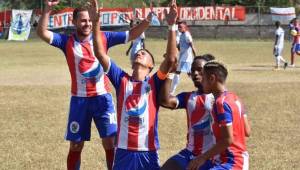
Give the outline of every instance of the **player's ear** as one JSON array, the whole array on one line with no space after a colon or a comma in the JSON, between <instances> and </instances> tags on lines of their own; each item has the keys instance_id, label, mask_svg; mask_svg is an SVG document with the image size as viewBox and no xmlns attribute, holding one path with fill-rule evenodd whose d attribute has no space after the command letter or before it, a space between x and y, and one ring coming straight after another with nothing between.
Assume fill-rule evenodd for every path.
<instances>
[{"instance_id":1,"label":"player's ear","mask_svg":"<svg viewBox=\"0 0 300 170\"><path fill-rule=\"evenodd\" d=\"M211 84L212 84L217 81L217 78L215 74L210 74L208 79Z\"/></svg>"}]
</instances>

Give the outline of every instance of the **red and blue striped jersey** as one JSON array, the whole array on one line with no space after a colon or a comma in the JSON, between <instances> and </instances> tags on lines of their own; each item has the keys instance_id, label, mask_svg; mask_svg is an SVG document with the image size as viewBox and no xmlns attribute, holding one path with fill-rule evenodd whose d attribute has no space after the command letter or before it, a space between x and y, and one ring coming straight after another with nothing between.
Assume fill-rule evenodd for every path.
<instances>
[{"instance_id":1,"label":"red and blue striped jersey","mask_svg":"<svg viewBox=\"0 0 300 170\"><path fill-rule=\"evenodd\" d=\"M212 118L211 113L212 107L214 100L213 94L204 95L206 94L199 94L199 92L184 92L177 95L178 104L178 108L182 108L186 109L188 130L187 137L187 142L186 149L187 149L197 155L204 153L210 149L215 143L214 136L212 132Z\"/></svg>"},{"instance_id":2,"label":"red and blue striped jersey","mask_svg":"<svg viewBox=\"0 0 300 170\"><path fill-rule=\"evenodd\" d=\"M219 155L216 156L218 162L219 160L221 164L225 163L231 165L231 169L243 169L243 167L247 166L248 154L246 148L245 134L244 127L244 111L243 106L238 97L233 93L229 92L225 92L216 99L213 108L212 114L214 119L213 127L213 131L216 138L216 142L221 139L220 127L225 126L232 126L233 132L233 143L223 152Z\"/></svg>"},{"instance_id":3,"label":"red and blue striped jersey","mask_svg":"<svg viewBox=\"0 0 300 170\"><path fill-rule=\"evenodd\" d=\"M157 75L157 73L150 77L148 77L143 81L134 81L131 76L130 76L121 69L112 61L110 61L110 65L108 70L107 75L112 83L116 90L117 100L117 122L118 126L117 133L117 147L123 149L135 151L154 151L159 149L158 130L158 115L159 107L158 98L159 92L163 82Z\"/></svg>"},{"instance_id":4,"label":"red and blue striped jersey","mask_svg":"<svg viewBox=\"0 0 300 170\"><path fill-rule=\"evenodd\" d=\"M97 59L94 54L93 47L93 43L92 34L88 41L82 41L78 40L75 34L69 36L64 34L53 33L50 43L51 45L61 49L64 53L66 58L70 73L71 77L71 92L73 96L86 97L90 97L100 95L109 92L109 80L105 75L103 69L101 65ZM128 32L102 32L102 41L104 46L107 50L111 47L119 44L126 43L128 38Z\"/></svg>"}]
</instances>

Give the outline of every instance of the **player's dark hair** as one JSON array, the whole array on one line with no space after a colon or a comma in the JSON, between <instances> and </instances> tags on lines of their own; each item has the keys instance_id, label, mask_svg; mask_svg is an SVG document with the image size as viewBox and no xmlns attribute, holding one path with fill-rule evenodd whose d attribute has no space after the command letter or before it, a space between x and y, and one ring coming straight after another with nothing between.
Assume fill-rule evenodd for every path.
<instances>
[{"instance_id":1,"label":"player's dark hair","mask_svg":"<svg viewBox=\"0 0 300 170\"><path fill-rule=\"evenodd\" d=\"M76 20L78 17L78 13L85 11L88 11L88 8L86 7L77 7L79 8L75 8L73 12L73 20Z\"/></svg>"},{"instance_id":2,"label":"player's dark hair","mask_svg":"<svg viewBox=\"0 0 300 170\"><path fill-rule=\"evenodd\" d=\"M277 28L281 25L280 21L276 21L275 24L275 25Z\"/></svg>"},{"instance_id":3,"label":"player's dark hair","mask_svg":"<svg viewBox=\"0 0 300 170\"><path fill-rule=\"evenodd\" d=\"M202 55L194 57L193 62L194 62L199 59L205 60L207 62L213 60L215 60L215 57L211 54L206 54Z\"/></svg>"},{"instance_id":4,"label":"player's dark hair","mask_svg":"<svg viewBox=\"0 0 300 170\"><path fill-rule=\"evenodd\" d=\"M177 21L177 25L182 24L187 25L186 21L178 20Z\"/></svg>"},{"instance_id":5,"label":"player's dark hair","mask_svg":"<svg viewBox=\"0 0 300 170\"><path fill-rule=\"evenodd\" d=\"M213 75L212 74L216 75L217 79L222 83L224 83L226 80L228 73L228 71L224 65L224 64L221 63L213 60L208 62L204 65L203 72L209 75Z\"/></svg>"}]
</instances>

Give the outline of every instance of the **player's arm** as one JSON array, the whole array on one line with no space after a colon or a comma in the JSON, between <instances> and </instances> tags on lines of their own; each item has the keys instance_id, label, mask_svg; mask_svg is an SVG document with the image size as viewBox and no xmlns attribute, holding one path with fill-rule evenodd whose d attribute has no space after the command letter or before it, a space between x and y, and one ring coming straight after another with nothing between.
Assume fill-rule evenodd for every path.
<instances>
[{"instance_id":1,"label":"player's arm","mask_svg":"<svg viewBox=\"0 0 300 170\"><path fill-rule=\"evenodd\" d=\"M195 57L196 56L196 52L195 48L192 41L191 43L190 41L190 47L192 48L193 56Z\"/></svg>"},{"instance_id":2,"label":"player's arm","mask_svg":"<svg viewBox=\"0 0 300 170\"><path fill-rule=\"evenodd\" d=\"M127 51L126 52L127 57L128 56L131 49L133 45L133 42L131 42L131 43Z\"/></svg>"},{"instance_id":3,"label":"player's arm","mask_svg":"<svg viewBox=\"0 0 300 170\"><path fill-rule=\"evenodd\" d=\"M198 170L200 167L202 165L209 159L218 154L224 151L228 147L232 144L233 140L233 132L232 125L229 125L225 126L221 126L220 129L221 137L220 139L213 147L203 154L201 154L191 161L188 166L188 170Z\"/></svg>"},{"instance_id":4,"label":"player's arm","mask_svg":"<svg viewBox=\"0 0 300 170\"><path fill-rule=\"evenodd\" d=\"M101 36L100 23L100 15L98 11L98 4L97 0L90 0L91 5L90 6L88 11L89 13L90 18L92 22L92 26L93 36L94 52L97 59L98 59L104 70L106 72L109 67L110 59L106 52L105 48L104 48Z\"/></svg>"},{"instance_id":5,"label":"player's arm","mask_svg":"<svg viewBox=\"0 0 300 170\"><path fill-rule=\"evenodd\" d=\"M139 24L131 29L130 28L128 41L131 41L139 37L149 26L151 22L152 18L152 16L155 14L152 12L150 12L147 17L146 19L145 19Z\"/></svg>"},{"instance_id":6,"label":"player's arm","mask_svg":"<svg viewBox=\"0 0 300 170\"><path fill-rule=\"evenodd\" d=\"M55 0L49 1L50 0L45 0L45 7L42 13L42 15L40 19L39 20L37 28L37 35L43 40L48 43L50 43L53 34L52 32L48 30L48 26L49 18L51 11L52 7L58 4L59 2L59 0Z\"/></svg>"},{"instance_id":7,"label":"player's arm","mask_svg":"<svg viewBox=\"0 0 300 170\"><path fill-rule=\"evenodd\" d=\"M178 101L177 97L171 95L170 92L172 81L169 77L164 81L164 82L162 87L160 91L160 105L167 108L172 109L176 109L178 105Z\"/></svg>"},{"instance_id":8,"label":"player's arm","mask_svg":"<svg viewBox=\"0 0 300 170\"><path fill-rule=\"evenodd\" d=\"M163 61L160 66L159 70L159 74L160 73L166 76L171 70L174 65L175 65L176 61L177 52L176 43L176 25L175 25L177 18L177 6L175 0L172 0L171 3L169 13L165 10L165 16L166 16L169 27L168 36L168 41L167 45L166 54Z\"/></svg>"},{"instance_id":9,"label":"player's arm","mask_svg":"<svg viewBox=\"0 0 300 170\"><path fill-rule=\"evenodd\" d=\"M250 137L251 129L251 127L246 114L244 114L243 117L244 125L245 135L246 137Z\"/></svg>"}]
</instances>

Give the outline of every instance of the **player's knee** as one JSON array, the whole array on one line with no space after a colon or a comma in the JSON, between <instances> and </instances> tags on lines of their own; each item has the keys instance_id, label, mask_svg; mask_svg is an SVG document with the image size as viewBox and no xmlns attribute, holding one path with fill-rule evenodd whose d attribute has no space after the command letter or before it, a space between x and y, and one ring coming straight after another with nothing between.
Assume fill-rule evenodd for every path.
<instances>
[{"instance_id":1,"label":"player's knee","mask_svg":"<svg viewBox=\"0 0 300 170\"><path fill-rule=\"evenodd\" d=\"M106 138L102 138L102 144L104 149L110 149L114 148L114 145L115 137L104 137Z\"/></svg>"},{"instance_id":2,"label":"player's knee","mask_svg":"<svg viewBox=\"0 0 300 170\"><path fill-rule=\"evenodd\" d=\"M70 142L70 150L73 151L82 151L84 144L84 142Z\"/></svg>"}]
</instances>

